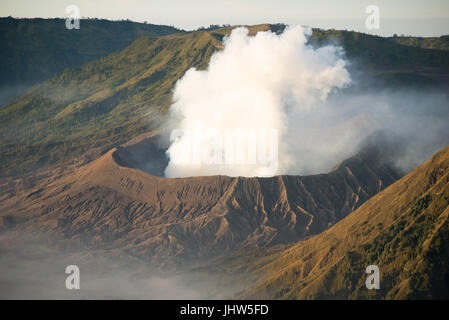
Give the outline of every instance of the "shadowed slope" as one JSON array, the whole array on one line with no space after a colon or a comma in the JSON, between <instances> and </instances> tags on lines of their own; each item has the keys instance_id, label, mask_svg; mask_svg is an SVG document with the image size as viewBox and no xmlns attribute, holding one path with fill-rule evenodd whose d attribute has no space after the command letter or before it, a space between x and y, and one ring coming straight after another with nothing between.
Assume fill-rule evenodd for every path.
<instances>
[{"instance_id":1,"label":"shadowed slope","mask_svg":"<svg viewBox=\"0 0 449 320\"><path fill-rule=\"evenodd\" d=\"M140 36L160 36L184 31L168 26L139 23L130 21L110 21L102 19L82 19L80 23L80 29L75 30L66 28L65 19L56 18L52 19L33 18L29 19L16 19L9 17L0 19L0 104L2 104L15 94L23 92L27 87L48 79L68 69L78 67L116 51L123 49Z\"/></svg>"}]
</instances>

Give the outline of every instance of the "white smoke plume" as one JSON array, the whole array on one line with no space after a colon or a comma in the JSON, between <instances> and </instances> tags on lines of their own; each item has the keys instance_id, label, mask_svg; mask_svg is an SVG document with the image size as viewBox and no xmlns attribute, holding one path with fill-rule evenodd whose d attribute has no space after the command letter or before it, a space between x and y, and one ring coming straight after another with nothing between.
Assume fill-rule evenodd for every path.
<instances>
[{"instance_id":1,"label":"white smoke plume","mask_svg":"<svg viewBox=\"0 0 449 320\"><path fill-rule=\"evenodd\" d=\"M212 56L208 69L203 71L191 69L179 80L175 87L172 114L173 119L180 119L178 127L184 134L176 134L167 152L171 160L165 172L166 177L192 176L220 174L232 176L260 176L287 173L299 173L307 171L306 163L301 160L301 154L305 155L308 151L311 137L309 129L307 136L301 136L303 121L310 113L316 114L316 109L323 107L329 94L334 90L347 86L351 81L342 49L332 44L317 49L307 45L307 38L311 33L310 29L298 26L288 28L280 35L270 32L260 32L255 36L249 36L247 28L236 28L224 42L224 49ZM247 142L238 141L233 152L248 155L240 162L230 160L226 132L248 130ZM331 148L336 142L325 138L327 144L321 148ZM207 132L194 138L191 132ZM253 158L246 152L258 149ZM314 139L323 139L318 133ZM272 143L276 139L277 144Z\"/></svg>"},{"instance_id":2,"label":"white smoke plume","mask_svg":"<svg viewBox=\"0 0 449 320\"><path fill-rule=\"evenodd\" d=\"M212 56L208 69L204 71L191 69L176 83L171 114L171 123L175 122L180 130L172 132L172 141L167 152L170 160L165 172L165 177L178 177L222 174L232 176L267 176L281 174L313 174L326 172L359 150L362 141L378 129L386 129L403 139L401 154L395 156L394 164L405 172L417 166L449 143L449 96L442 90L411 87L390 87L387 83L380 87L371 84L371 75L359 64L356 70L345 58L343 49L334 43L317 49L307 44L311 30L297 26L286 29L280 36L270 32L260 32L255 36L249 36L245 28L236 28L224 42L224 49ZM350 75L348 71L349 66L355 72ZM241 136L235 133L243 130Z\"/></svg>"}]
</instances>

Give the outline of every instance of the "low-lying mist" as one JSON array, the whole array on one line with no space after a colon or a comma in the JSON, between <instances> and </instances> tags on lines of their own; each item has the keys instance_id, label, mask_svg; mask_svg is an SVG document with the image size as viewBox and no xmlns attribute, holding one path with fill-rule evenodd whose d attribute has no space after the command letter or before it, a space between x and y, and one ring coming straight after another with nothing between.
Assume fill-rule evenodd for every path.
<instances>
[{"instance_id":1,"label":"low-lying mist","mask_svg":"<svg viewBox=\"0 0 449 320\"><path fill-rule=\"evenodd\" d=\"M307 40L311 33L310 29L296 26L289 27L280 35L267 31L250 37L246 28L236 28L224 41L224 49L213 55L207 70L191 69L176 83L170 117L170 121L180 134L172 135L167 153L170 159L164 175L168 177L180 177L222 174L232 176L269 176L281 174L310 174L327 172L338 163L358 151L361 142L376 130L385 129L404 138L404 151L396 160L396 164L405 171L417 166L438 150L449 143L449 98L443 92L408 89L393 90L387 86L383 88L362 86L363 66L357 65L354 75L348 71L355 68L345 56L343 49L334 43L318 48L309 45ZM230 130L248 130L268 132L275 131L275 136L253 134L253 140L244 135L248 140L230 147L234 153L248 154L245 162L227 161L229 151L225 133ZM252 162L248 161L250 149L256 154ZM193 140L191 132L204 132ZM263 154L266 161L259 161ZM363 90L352 90L363 87Z\"/></svg>"},{"instance_id":2,"label":"low-lying mist","mask_svg":"<svg viewBox=\"0 0 449 320\"><path fill-rule=\"evenodd\" d=\"M218 296L211 296L211 292L215 290L213 286L214 281L213 277L208 280L194 286L189 282L192 277L188 271L168 273L153 269L143 260L130 256L119 250L102 250L67 251L47 246L45 239L33 238L22 235L19 240L4 233L0 238L0 299L210 299ZM80 275L80 289L66 289L66 280L69 275L65 273L68 265L75 265L79 267ZM232 288L225 292L222 287L220 295L232 295Z\"/></svg>"}]
</instances>

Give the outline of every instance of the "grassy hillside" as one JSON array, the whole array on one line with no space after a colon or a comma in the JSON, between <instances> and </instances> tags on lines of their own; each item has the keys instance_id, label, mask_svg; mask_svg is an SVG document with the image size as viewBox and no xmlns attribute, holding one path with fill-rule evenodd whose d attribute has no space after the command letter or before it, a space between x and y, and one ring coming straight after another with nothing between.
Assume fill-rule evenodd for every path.
<instances>
[{"instance_id":1,"label":"grassy hillside","mask_svg":"<svg viewBox=\"0 0 449 320\"><path fill-rule=\"evenodd\" d=\"M404 45L417 47L431 49L449 50L449 35L446 35L438 37L416 37L396 36L389 38L395 42Z\"/></svg>"},{"instance_id":2,"label":"grassy hillside","mask_svg":"<svg viewBox=\"0 0 449 320\"><path fill-rule=\"evenodd\" d=\"M154 129L170 102L171 90L175 82L191 67L205 68L209 59L219 42L205 31L183 35L175 35L157 38L143 37L136 40L126 49L76 69L69 70L20 96L0 109L1 163L0 171L17 172L29 163L41 165L63 159L69 159L97 146L105 147L126 141L142 132Z\"/></svg>"},{"instance_id":3,"label":"grassy hillside","mask_svg":"<svg viewBox=\"0 0 449 320\"><path fill-rule=\"evenodd\" d=\"M244 298L283 299L410 299L449 298L449 148L448 146L425 163L392 185L369 200L344 219L326 231L307 240L285 248L279 247L273 249L248 251L222 258L204 269L222 274L227 282L234 277L256 282L255 286L243 290L239 296ZM373 263L380 268L380 290L368 290L365 286L366 275L365 268Z\"/></svg>"},{"instance_id":4,"label":"grassy hillside","mask_svg":"<svg viewBox=\"0 0 449 320\"><path fill-rule=\"evenodd\" d=\"M181 31L173 27L131 22L132 21L112 21L95 19L81 20L79 30L66 30L65 19L16 19L10 18L0 18L0 93L1 103L13 94L28 86L48 79L68 69L81 66L116 51L123 49L139 36L156 36L172 34Z\"/></svg>"},{"instance_id":5,"label":"grassy hillside","mask_svg":"<svg viewBox=\"0 0 449 320\"><path fill-rule=\"evenodd\" d=\"M169 106L173 87L177 80L191 67L202 69L206 68L213 51L223 49L222 38L231 32L232 26L205 32L181 33L159 37L140 37L123 50L77 68L68 70L14 99L7 105L0 108L0 175L14 175L49 164L68 160L98 148L104 150L124 142L146 131L155 129ZM344 46L350 60L365 66L366 74L385 76L390 83L422 83L423 78L431 81L432 70L444 70L449 64L449 52L403 46L387 39L353 32L314 30L313 40L320 44L338 40ZM262 30L282 31L283 25L259 25L250 27L250 35ZM416 68L426 68L426 77L421 76Z\"/></svg>"}]
</instances>

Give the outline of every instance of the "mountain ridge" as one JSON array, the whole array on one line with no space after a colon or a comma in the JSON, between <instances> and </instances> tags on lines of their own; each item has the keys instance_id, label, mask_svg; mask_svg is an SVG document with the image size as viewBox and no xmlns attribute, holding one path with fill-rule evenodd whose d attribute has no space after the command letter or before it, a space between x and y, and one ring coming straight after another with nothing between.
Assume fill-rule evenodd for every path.
<instances>
[{"instance_id":1,"label":"mountain ridge","mask_svg":"<svg viewBox=\"0 0 449 320\"><path fill-rule=\"evenodd\" d=\"M67 30L65 24L65 19L57 18L19 18L5 17L0 19L0 41L2 45L0 49L0 105L12 96L8 91L18 94L26 88L51 78L67 69L78 67L126 47L137 37L146 35L156 36L185 31L173 27L128 21L113 21L102 19L81 19L79 30Z\"/></svg>"}]
</instances>

